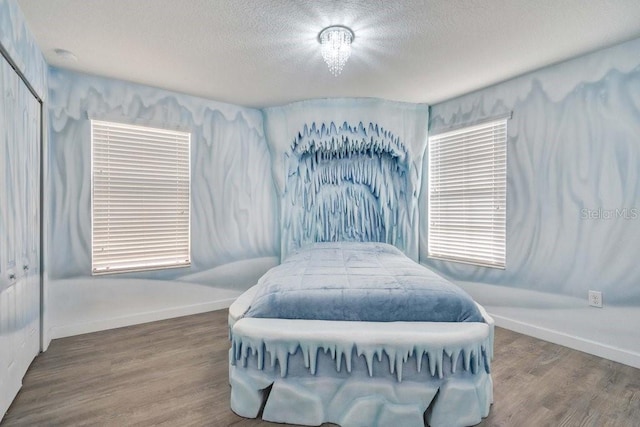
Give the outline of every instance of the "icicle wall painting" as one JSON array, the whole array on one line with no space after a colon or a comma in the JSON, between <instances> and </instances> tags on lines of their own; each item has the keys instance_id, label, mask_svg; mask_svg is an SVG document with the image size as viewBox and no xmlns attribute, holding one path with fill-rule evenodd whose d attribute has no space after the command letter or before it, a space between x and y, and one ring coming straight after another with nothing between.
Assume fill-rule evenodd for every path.
<instances>
[{"instance_id":1,"label":"icicle wall painting","mask_svg":"<svg viewBox=\"0 0 640 427\"><path fill-rule=\"evenodd\" d=\"M323 241L372 241L389 243L401 249L411 257L417 260L418 246L417 226L418 222L417 198L420 189L421 163L425 147L429 107L368 99L308 101L265 110L265 126L273 164L274 177L281 201L281 258L285 257L290 251L309 243Z\"/></svg>"},{"instance_id":2,"label":"icicle wall painting","mask_svg":"<svg viewBox=\"0 0 640 427\"><path fill-rule=\"evenodd\" d=\"M50 204L46 218L47 231L44 237L47 243L45 289L50 291L46 299L47 328L55 338L69 334L93 331L95 326L110 327L124 319L128 322L140 321L140 313L151 313L155 316L170 315L178 310L185 314L197 309L217 309L225 306L224 299L234 300L242 291L255 284L259 277L279 262L279 243L276 196L272 182L270 156L263 132L262 115L259 110L244 108L128 82L83 74L50 67L48 76L50 124L47 192ZM90 118L109 121L191 132L191 267L99 276L91 276L91 155Z\"/></svg>"},{"instance_id":3,"label":"icicle wall painting","mask_svg":"<svg viewBox=\"0 0 640 427\"><path fill-rule=\"evenodd\" d=\"M408 169L406 151L401 141L390 132L372 123L352 126L345 122L339 128L333 122L328 125L312 123L310 127L306 126L294 141L288 160L285 196L289 209L283 213L284 230L288 234L286 251L293 249L292 245L299 245L319 241L373 241L390 243L400 247L404 246L403 238L411 231L406 229L410 222L406 217L410 204L410 195L406 194Z\"/></svg>"}]
</instances>

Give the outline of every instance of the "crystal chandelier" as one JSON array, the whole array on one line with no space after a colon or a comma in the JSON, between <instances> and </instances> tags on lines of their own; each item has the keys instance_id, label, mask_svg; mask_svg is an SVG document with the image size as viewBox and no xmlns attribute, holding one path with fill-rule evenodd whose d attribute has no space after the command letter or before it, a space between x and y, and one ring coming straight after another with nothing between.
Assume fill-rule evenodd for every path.
<instances>
[{"instance_id":1,"label":"crystal chandelier","mask_svg":"<svg viewBox=\"0 0 640 427\"><path fill-rule=\"evenodd\" d=\"M351 52L351 44L354 39L354 34L352 30L343 26L329 26L322 30L319 34L318 38L321 45L321 50L324 60L328 66L330 71L334 76L338 76L342 72L343 68L350 56Z\"/></svg>"}]
</instances>

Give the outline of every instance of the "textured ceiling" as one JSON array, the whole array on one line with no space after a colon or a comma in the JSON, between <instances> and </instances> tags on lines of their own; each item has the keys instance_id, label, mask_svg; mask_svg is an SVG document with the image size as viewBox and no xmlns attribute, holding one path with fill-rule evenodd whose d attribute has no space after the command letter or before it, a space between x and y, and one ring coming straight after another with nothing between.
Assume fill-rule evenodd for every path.
<instances>
[{"instance_id":1,"label":"textured ceiling","mask_svg":"<svg viewBox=\"0 0 640 427\"><path fill-rule=\"evenodd\" d=\"M472 91L546 65L640 36L640 1L632 0L305 0L17 0L49 64L89 73L136 82L245 106L264 107L303 99L329 97L376 97L400 101L434 103ZM330 74L320 55L317 33L332 23L351 27L356 34L351 58L339 78ZM78 57L77 62L63 59L54 53L55 48L69 49Z\"/></svg>"}]
</instances>

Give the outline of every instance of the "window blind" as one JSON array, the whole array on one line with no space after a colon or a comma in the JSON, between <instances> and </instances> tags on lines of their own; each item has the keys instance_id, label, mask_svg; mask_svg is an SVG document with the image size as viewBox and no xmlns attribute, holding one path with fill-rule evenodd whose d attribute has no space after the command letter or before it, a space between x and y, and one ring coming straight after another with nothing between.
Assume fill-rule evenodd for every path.
<instances>
[{"instance_id":1,"label":"window blind","mask_svg":"<svg viewBox=\"0 0 640 427\"><path fill-rule=\"evenodd\" d=\"M95 274L158 269L190 265L190 133L91 120L92 159L92 270Z\"/></svg>"},{"instance_id":2,"label":"window blind","mask_svg":"<svg viewBox=\"0 0 640 427\"><path fill-rule=\"evenodd\" d=\"M428 253L428 257L505 269L506 189L506 141L507 119L502 119L429 137L429 150Z\"/></svg>"}]
</instances>

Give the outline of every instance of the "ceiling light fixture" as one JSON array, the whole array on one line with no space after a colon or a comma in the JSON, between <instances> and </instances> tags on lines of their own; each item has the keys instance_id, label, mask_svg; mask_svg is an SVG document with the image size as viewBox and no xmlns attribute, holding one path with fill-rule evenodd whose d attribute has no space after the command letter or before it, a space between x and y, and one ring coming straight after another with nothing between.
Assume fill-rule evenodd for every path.
<instances>
[{"instance_id":1,"label":"ceiling light fixture","mask_svg":"<svg viewBox=\"0 0 640 427\"><path fill-rule=\"evenodd\" d=\"M328 66L330 71L334 76L338 76L342 72L343 68L350 56L351 52L351 44L355 37L353 31L347 27L337 25L324 28L318 35L318 39L321 45L321 50L324 60Z\"/></svg>"}]
</instances>

